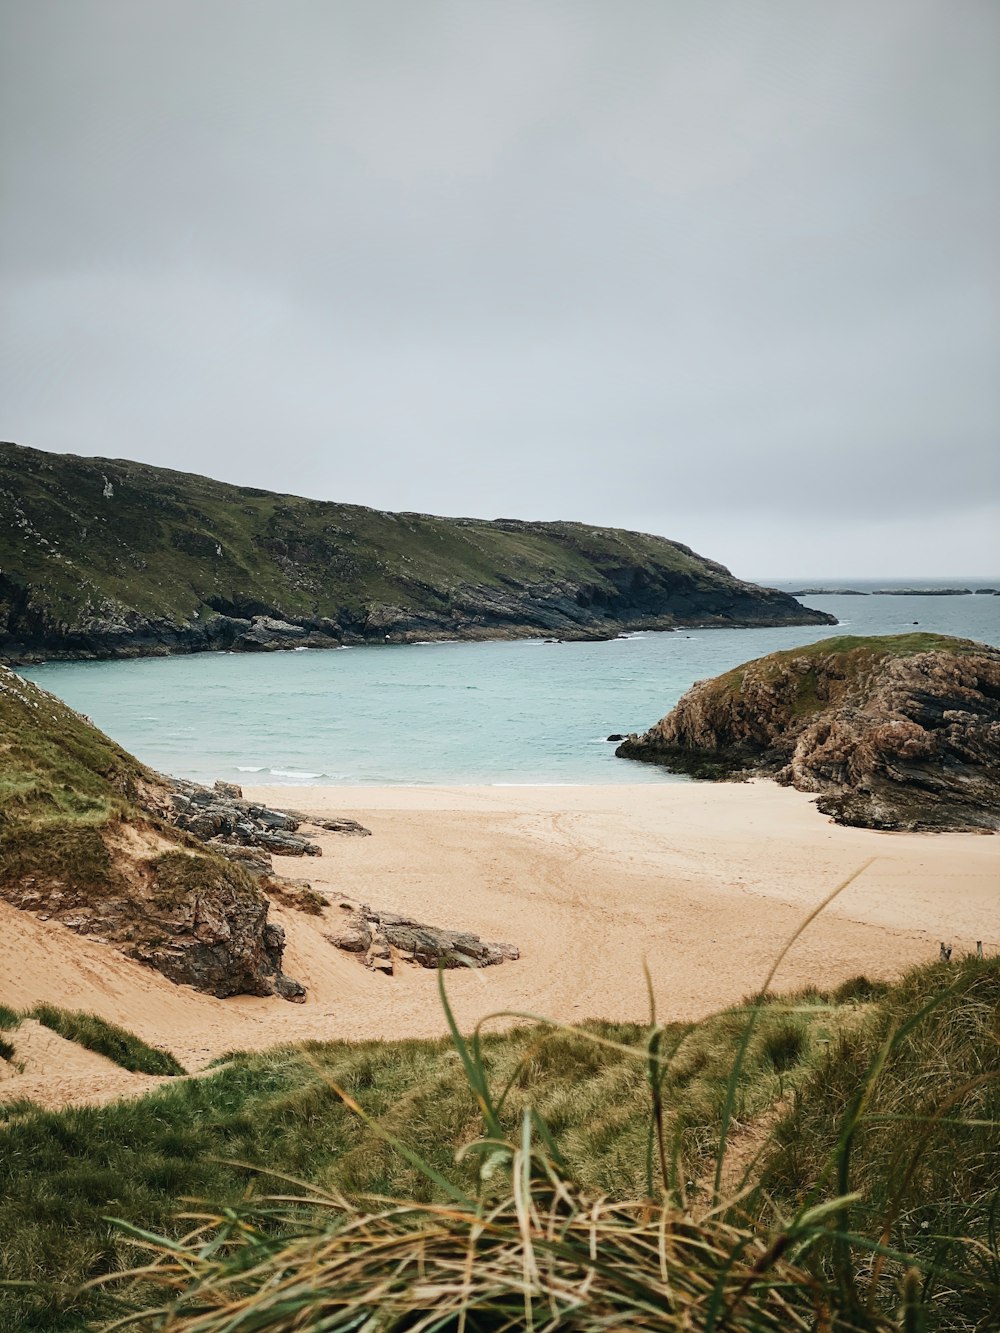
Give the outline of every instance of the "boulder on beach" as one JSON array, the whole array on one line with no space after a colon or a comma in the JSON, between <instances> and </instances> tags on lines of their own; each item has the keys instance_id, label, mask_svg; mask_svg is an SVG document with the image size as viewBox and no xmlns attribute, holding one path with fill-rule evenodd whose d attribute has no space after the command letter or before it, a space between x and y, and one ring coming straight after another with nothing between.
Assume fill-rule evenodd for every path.
<instances>
[{"instance_id":1,"label":"boulder on beach","mask_svg":"<svg viewBox=\"0 0 1000 1333\"><path fill-rule=\"evenodd\" d=\"M447 929L426 924L404 916L345 901L339 905L349 912L346 922L326 938L339 949L357 955L369 969L392 975L395 958L426 968L488 967L521 957L518 948L510 944L486 942L474 933Z\"/></svg>"}]
</instances>

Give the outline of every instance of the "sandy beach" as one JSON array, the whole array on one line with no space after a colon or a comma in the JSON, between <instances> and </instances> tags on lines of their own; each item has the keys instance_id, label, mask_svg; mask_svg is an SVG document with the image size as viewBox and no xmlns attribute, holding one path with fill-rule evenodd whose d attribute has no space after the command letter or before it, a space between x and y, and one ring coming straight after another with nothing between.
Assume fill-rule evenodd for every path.
<instances>
[{"instance_id":1,"label":"sandy beach","mask_svg":"<svg viewBox=\"0 0 1000 1333\"><path fill-rule=\"evenodd\" d=\"M578 787L246 788L246 797L319 815L349 814L373 830L370 839L320 833L323 858L274 858L277 871L378 907L519 946L521 959L482 971L448 973L448 993L464 1028L497 1011L517 1011L573 1023L591 1017L642 1021L649 1011L643 965L650 971L660 1019L694 1019L752 993L797 925L839 882L870 861L851 886L812 923L793 947L776 977L776 987L831 986L858 973L887 978L937 955L939 939L967 952L981 939L988 954L1000 951L1000 838L967 834L889 834L833 826L806 795L765 782L720 785L676 783ZM97 1013L174 1052L191 1071L227 1051L309 1039L435 1037L446 1032L433 972L401 964L392 978L372 973L324 939L345 914L335 905L317 918L274 904L273 915L287 930L286 970L310 990L305 1005L248 997L217 1000L172 983L105 946L0 903L0 993L8 1004L22 1008L44 1001ZM51 1043L34 1034L40 1056L0 1084L0 1097L27 1096L50 1102L105 1100L150 1085L94 1056L54 1071Z\"/></svg>"}]
</instances>

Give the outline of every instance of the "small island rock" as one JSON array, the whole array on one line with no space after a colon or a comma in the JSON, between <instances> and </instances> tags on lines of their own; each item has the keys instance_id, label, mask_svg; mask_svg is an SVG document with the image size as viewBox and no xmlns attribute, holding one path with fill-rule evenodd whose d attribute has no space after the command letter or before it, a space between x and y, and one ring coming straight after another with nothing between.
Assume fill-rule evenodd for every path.
<instances>
[{"instance_id":1,"label":"small island rock","mask_svg":"<svg viewBox=\"0 0 1000 1333\"><path fill-rule=\"evenodd\" d=\"M699 777L724 778L759 773L819 796L818 807L840 823L885 829L930 830L1000 830L1000 648L939 635L916 633L898 636L837 638L760 658L712 680L696 683L664 718L642 736L630 737L615 750L618 756L655 762Z\"/></svg>"}]
</instances>

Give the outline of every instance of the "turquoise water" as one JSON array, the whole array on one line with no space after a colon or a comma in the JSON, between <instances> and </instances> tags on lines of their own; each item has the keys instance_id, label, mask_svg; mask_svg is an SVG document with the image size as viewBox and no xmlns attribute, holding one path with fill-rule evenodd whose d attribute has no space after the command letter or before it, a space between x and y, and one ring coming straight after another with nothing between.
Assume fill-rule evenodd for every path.
<instances>
[{"instance_id":1,"label":"turquoise water","mask_svg":"<svg viewBox=\"0 0 1000 1333\"><path fill-rule=\"evenodd\" d=\"M253 784L592 783L677 781L658 768L615 759L607 734L644 730L668 711L690 684L765 653L839 634L897 633L918 626L1000 645L1000 596L961 597L811 597L804 600L841 618L840 627L646 633L604 643L498 642L366 647L253 655L213 654L119 662L46 664L22 672L64 699L140 758L159 770L203 781L221 778Z\"/></svg>"}]
</instances>

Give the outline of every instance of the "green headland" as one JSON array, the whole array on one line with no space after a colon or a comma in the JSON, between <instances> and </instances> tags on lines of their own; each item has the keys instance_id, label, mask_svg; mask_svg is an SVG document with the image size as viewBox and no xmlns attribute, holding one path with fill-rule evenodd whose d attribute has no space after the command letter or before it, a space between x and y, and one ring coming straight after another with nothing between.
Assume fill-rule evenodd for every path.
<instances>
[{"instance_id":1,"label":"green headland","mask_svg":"<svg viewBox=\"0 0 1000 1333\"><path fill-rule=\"evenodd\" d=\"M533 636L606 637L625 629L707 625L831 624L832 616L807 609L787 594L740 581L722 566L667 538L576 523L448 518L385 511L279 494L127 461L51 454L12 444L0 444L0 660L124 656L205 649L255 649L423 639Z\"/></svg>"}]
</instances>

